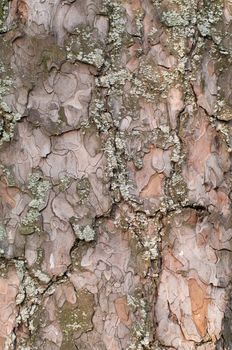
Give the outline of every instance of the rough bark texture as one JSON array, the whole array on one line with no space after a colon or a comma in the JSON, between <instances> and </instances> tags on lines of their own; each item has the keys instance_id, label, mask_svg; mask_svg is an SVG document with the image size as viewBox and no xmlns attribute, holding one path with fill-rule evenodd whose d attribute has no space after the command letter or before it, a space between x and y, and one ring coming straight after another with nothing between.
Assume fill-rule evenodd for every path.
<instances>
[{"instance_id":1,"label":"rough bark texture","mask_svg":"<svg viewBox=\"0 0 232 350\"><path fill-rule=\"evenodd\" d=\"M149 350L228 350L232 349L232 321L230 289L232 254L231 178L232 74L231 58L232 48L232 0L11 0L1 0L0 19L0 295L0 349L35 350Z\"/></svg>"}]
</instances>

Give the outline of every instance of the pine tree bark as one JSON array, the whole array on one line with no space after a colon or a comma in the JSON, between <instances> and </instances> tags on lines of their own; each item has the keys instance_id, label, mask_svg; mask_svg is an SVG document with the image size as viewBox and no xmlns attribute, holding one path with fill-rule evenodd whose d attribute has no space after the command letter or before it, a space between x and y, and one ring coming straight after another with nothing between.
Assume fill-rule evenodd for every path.
<instances>
[{"instance_id":1,"label":"pine tree bark","mask_svg":"<svg viewBox=\"0 0 232 350\"><path fill-rule=\"evenodd\" d=\"M231 281L232 246L231 185L231 133L232 109L231 96L232 0L86 0L1 0L0 23L0 289L0 349L35 350L163 350L232 350Z\"/></svg>"}]
</instances>

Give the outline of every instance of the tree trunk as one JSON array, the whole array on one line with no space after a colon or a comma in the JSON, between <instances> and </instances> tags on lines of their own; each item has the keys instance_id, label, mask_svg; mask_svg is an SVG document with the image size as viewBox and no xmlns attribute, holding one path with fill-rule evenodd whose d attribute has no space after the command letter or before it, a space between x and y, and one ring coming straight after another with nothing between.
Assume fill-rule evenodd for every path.
<instances>
[{"instance_id":1,"label":"tree trunk","mask_svg":"<svg viewBox=\"0 0 232 350\"><path fill-rule=\"evenodd\" d=\"M232 350L232 322L230 293L232 253L231 177L232 75L231 61L232 43L232 0L11 0L1 0L0 27L0 263L0 349L35 350L162 350Z\"/></svg>"}]
</instances>

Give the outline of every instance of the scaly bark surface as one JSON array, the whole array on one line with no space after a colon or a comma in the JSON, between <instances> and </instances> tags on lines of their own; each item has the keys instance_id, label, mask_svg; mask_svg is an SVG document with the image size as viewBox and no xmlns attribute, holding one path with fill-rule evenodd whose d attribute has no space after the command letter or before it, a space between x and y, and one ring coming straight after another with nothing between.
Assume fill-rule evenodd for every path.
<instances>
[{"instance_id":1,"label":"scaly bark surface","mask_svg":"<svg viewBox=\"0 0 232 350\"><path fill-rule=\"evenodd\" d=\"M0 0L0 283L0 349L33 350L232 350L231 283L232 245L231 185L232 119L231 55L232 51L232 0Z\"/></svg>"}]
</instances>

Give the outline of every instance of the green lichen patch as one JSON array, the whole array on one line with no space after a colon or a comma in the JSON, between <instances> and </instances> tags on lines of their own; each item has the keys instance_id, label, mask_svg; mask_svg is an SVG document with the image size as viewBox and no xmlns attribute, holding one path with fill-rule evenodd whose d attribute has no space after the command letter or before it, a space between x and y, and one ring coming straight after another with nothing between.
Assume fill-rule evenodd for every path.
<instances>
[{"instance_id":1,"label":"green lichen patch","mask_svg":"<svg viewBox=\"0 0 232 350\"><path fill-rule=\"evenodd\" d=\"M114 195L114 199L117 203L122 198L125 200L133 199L130 193L131 191L132 185L129 181L129 176L127 168L126 169L127 151L125 141L123 137L123 133L119 132L113 133L113 132L108 134L108 137L103 145L106 158L107 159L106 172L108 178L111 182L111 188L113 197Z\"/></svg>"},{"instance_id":2,"label":"green lichen patch","mask_svg":"<svg viewBox=\"0 0 232 350\"><path fill-rule=\"evenodd\" d=\"M11 140L14 135L15 128L17 123L21 118L21 115L18 113L14 113L10 107L4 102L0 102L0 146L4 144L2 143L8 142Z\"/></svg>"},{"instance_id":3,"label":"green lichen patch","mask_svg":"<svg viewBox=\"0 0 232 350\"><path fill-rule=\"evenodd\" d=\"M188 31L193 25L197 25L198 29L202 36L212 36L216 24L222 19L223 1L219 0L205 0L199 2L195 0L174 0L170 1L164 1L166 2L157 1L159 10L161 22L168 27L181 27Z\"/></svg>"},{"instance_id":4,"label":"green lichen patch","mask_svg":"<svg viewBox=\"0 0 232 350\"><path fill-rule=\"evenodd\" d=\"M137 321L134 322L131 336L131 341L129 345L126 350L150 350L152 345L153 337L151 332L152 326L152 319L149 314L151 310L151 308L148 303L146 299L142 294L141 291L137 291L132 295L128 295L127 300L129 306L131 310L135 316Z\"/></svg>"},{"instance_id":5,"label":"green lichen patch","mask_svg":"<svg viewBox=\"0 0 232 350\"><path fill-rule=\"evenodd\" d=\"M45 200L47 196L47 194L51 186L50 182L48 180L44 180L40 174L38 173L34 173L36 174L32 174L29 178L28 188L31 192L34 197L34 199L30 202L29 206L33 208L38 208L38 210L42 210L45 203Z\"/></svg>"},{"instance_id":6,"label":"green lichen patch","mask_svg":"<svg viewBox=\"0 0 232 350\"><path fill-rule=\"evenodd\" d=\"M159 244L161 241L160 231L162 227L160 218L158 214L152 219L148 219L145 213L141 212L142 213L137 213L134 219L130 224L129 230L137 242L137 244L142 247L143 253L143 258L145 262L156 261L159 257ZM156 264L153 263L153 268L155 269ZM149 232L153 232L149 234Z\"/></svg>"},{"instance_id":7,"label":"green lichen patch","mask_svg":"<svg viewBox=\"0 0 232 350\"><path fill-rule=\"evenodd\" d=\"M172 199L174 203L176 203L187 204L186 200L187 198L188 190L186 182L185 182L181 173L181 171L177 172L175 172L171 177L169 183L169 191Z\"/></svg>"},{"instance_id":8,"label":"green lichen patch","mask_svg":"<svg viewBox=\"0 0 232 350\"><path fill-rule=\"evenodd\" d=\"M74 180L71 176L65 175L63 176L59 179L59 186L58 186L60 191L64 192L65 191L70 187L73 180Z\"/></svg>"},{"instance_id":9,"label":"green lichen patch","mask_svg":"<svg viewBox=\"0 0 232 350\"><path fill-rule=\"evenodd\" d=\"M3 224L0 224L0 241L4 240L6 237L6 232L5 228Z\"/></svg>"},{"instance_id":10,"label":"green lichen patch","mask_svg":"<svg viewBox=\"0 0 232 350\"><path fill-rule=\"evenodd\" d=\"M30 340L26 342L28 346L33 344L35 340L39 328L44 326L45 318L46 316L44 312L43 308L40 307L41 303L41 298L45 290L47 290L47 284L42 287L41 282L45 282L45 276L42 272L38 270L34 271L35 278L30 275L27 268L25 261L21 260L16 260L15 265L18 276L20 280L20 284L17 296L16 297L16 305L18 305L18 313L16 319L16 329L20 328L22 324L27 327L30 333ZM23 344L20 339L18 345ZM49 279L47 277L46 282L47 283ZM37 283L39 279L40 283Z\"/></svg>"},{"instance_id":11,"label":"green lichen patch","mask_svg":"<svg viewBox=\"0 0 232 350\"><path fill-rule=\"evenodd\" d=\"M10 187L14 187L15 185L15 181L14 174L12 168L12 166L7 167L3 165L0 165L0 168L2 172L3 176L4 177L6 181L8 186Z\"/></svg>"},{"instance_id":12,"label":"green lichen patch","mask_svg":"<svg viewBox=\"0 0 232 350\"><path fill-rule=\"evenodd\" d=\"M4 259L0 259L0 277L2 278L6 278L8 277L8 273L10 269L10 266L7 260L3 258Z\"/></svg>"},{"instance_id":13,"label":"green lichen patch","mask_svg":"<svg viewBox=\"0 0 232 350\"><path fill-rule=\"evenodd\" d=\"M46 274L40 270L39 269L37 270L33 270L33 274L40 282L45 284L47 285L49 283L50 279L50 277Z\"/></svg>"},{"instance_id":14,"label":"green lichen patch","mask_svg":"<svg viewBox=\"0 0 232 350\"><path fill-rule=\"evenodd\" d=\"M74 62L78 61L95 66L99 69L103 66L105 58L104 48L104 44L101 42L96 40L92 30L87 28L83 29L76 29L75 33L69 37L65 44L65 47L67 55L67 59L74 63Z\"/></svg>"},{"instance_id":15,"label":"green lichen patch","mask_svg":"<svg viewBox=\"0 0 232 350\"><path fill-rule=\"evenodd\" d=\"M178 66L177 68L171 70L167 69L162 69L155 64L151 58L147 58L141 57L138 71L136 75L123 68L124 69L109 69L106 74L101 76L100 78L96 78L96 85L108 89L108 95L114 96L123 97L123 102L129 99L133 99L135 106L138 98L144 98L148 101L156 101L161 96L165 98L168 90L172 85L175 85L180 82L180 74ZM124 87L127 82L128 87L127 91L124 91Z\"/></svg>"},{"instance_id":16,"label":"green lichen patch","mask_svg":"<svg viewBox=\"0 0 232 350\"><path fill-rule=\"evenodd\" d=\"M111 114L107 111L106 106L104 100L104 96L101 89L96 89L94 90L92 99L90 103L89 110L89 116L91 121L96 125L97 129L101 132L106 132L113 126L113 122Z\"/></svg>"},{"instance_id":17,"label":"green lichen patch","mask_svg":"<svg viewBox=\"0 0 232 350\"><path fill-rule=\"evenodd\" d=\"M26 235L36 232L40 232L40 211L45 207L49 193L49 190L52 184L47 180L43 179L41 174L36 173L29 176L28 189L31 193L33 198L29 204L29 208L24 218L22 219L20 229L20 233Z\"/></svg>"},{"instance_id":18,"label":"green lichen patch","mask_svg":"<svg viewBox=\"0 0 232 350\"><path fill-rule=\"evenodd\" d=\"M196 19L197 1L195 0L174 0L172 1L164 1L166 2L158 1L157 3L161 16L161 22L167 26L168 27L185 27L190 25L196 23Z\"/></svg>"},{"instance_id":19,"label":"green lichen patch","mask_svg":"<svg viewBox=\"0 0 232 350\"><path fill-rule=\"evenodd\" d=\"M76 192L77 192L79 199L80 197L80 202L83 203L89 196L91 189L91 184L88 178L83 178L79 180L77 180L76 188Z\"/></svg>"},{"instance_id":20,"label":"green lichen patch","mask_svg":"<svg viewBox=\"0 0 232 350\"><path fill-rule=\"evenodd\" d=\"M0 51L5 53L0 57L0 146L4 144L5 142L9 142L12 138L18 121L21 119L21 115L14 110L12 106L11 107L7 101L7 97L13 92L15 87L14 78L14 73L11 68L10 64L12 55L11 43L9 42L3 37L0 43Z\"/></svg>"},{"instance_id":21,"label":"green lichen patch","mask_svg":"<svg viewBox=\"0 0 232 350\"><path fill-rule=\"evenodd\" d=\"M92 318L94 311L94 296L86 290L79 290L76 295L77 297L77 302L74 306L66 302L62 308L59 313L59 320L63 335L63 340L61 350L75 349L74 340L75 342L75 337L79 337L82 333L90 331L92 328Z\"/></svg>"},{"instance_id":22,"label":"green lichen patch","mask_svg":"<svg viewBox=\"0 0 232 350\"><path fill-rule=\"evenodd\" d=\"M40 226L40 222L39 220L40 214L38 210L34 209L30 209L22 220L21 225L19 230L20 234L25 235L29 235L35 232L39 232L40 231L39 226Z\"/></svg>"},{"instance_id":23,"label":"green lichen patch","mask_svg":"<svg viewBox=\"0 0 232 350\"><path fill-rule=\"evenodd\" d=\"M204 37L208 36L213 38L213 39L216 43L220 43L221 39L220 38L220 34L217 30L216 25L222 20L223 12L223 5L224 5L222 0L205 0L202 5L199 9L197 13L197 25L198 29L203 37Z\"/></svg>"},{"instance_id":24,"label":"green lichen patch","mask_svg":"<svg viewBox=\"0 0 232 350\"><path fill-rule=\"evenodd\" d=\"M80 61L84 63L85 63L96 66L97 68L101 68L104 62L104 53L102 49L94 49L94 50L88 53L79 52L75 55L74 53L68 55L68 59Z\"/></svg>"},{"instance_id":25,"label":"green lichen patch","mask_svg":"<svg viewBox=\"0 0 232 350\"><path fill-rule=\"evenodd\" d=\"M72 226L75 234L78 239L81 240L88 242L90 242L94 240L96 235L95 232L95 230L89 225L82 227L78 224L77 223L73 223Z\"/></svg>"},{"instance_id":26,"label":"green lichen patch","mask_svg":"<svg viewBox=\"0 0 232 350\"><path fill-rule=\"evenodd\" d=\"M120 50L122 47L123 43L125 43L128 39L125 29L126 24L125 11L120 0L104 0L104 4L105 10L107 14L109 17L110 24L110 28L108 36L108 45L110 49L111 58L113 62L117 62L118 56L120 54Z\"/></svg>"},{"instance_id":27,"label":"green lichen patch","mask_svg":"<svg viewBox=\"0 0 232 350\"><path fill-rule=\"evenodd\" d=\"M0 33L5 33L7 30L6 21L8 13L9 7L9 1L7 0L0 0Z\"/></svg>"},{"instance_id":28,"label":"green lichen patch","mask_svg":"<svg viewBox=\"0 0 232 350\"><path fill-rule=\"evenodd\" d=\"M167 69L161 68L156 64L154 64L153 58L148 58L140 57L140 65L137 76L133 80L131 94L138 97L144 97L148 101L157 101L160 97L164 98L168 97L166 95L170 87L177 84L181 82L181 77L180 72L178 66L176 66L171 69Z\"/></svg>"},{"instance_id":29,"label":"green lichen patch","mask_svg":"<svg viewBox=\"0 0 232 350\"><path fill-rule=\"evenodd\" d=\"M109 93L113 93L119 95L123 93L122 89L125 84L127 81L131 81L133 77L132 74L125 69L121 69L119 70L109 70L108 69L107 74L103 75L96 79L96 85L104 88L108 88L109 89Z\"/></svg>"},{"instance_id":30,"label":"green lichen patch","mask_svg":"<svg viewBox=\"0 0 232 350\"><path fill-rule=\"evenodd\" d=\"M165 45L167 45L171 53L178 57L178 70L184 74L189 61L188 55L193 47L194 51L191 55L195 53L201 46L205 47L205 39L211 39L215 43L221 47L223 46L223 41L226 35L226 29L222 26L223 1L219 0L220 1L215 0L211 1L207 0L202 1L190 0L176 0L172 1L157 1L156 3L162 24L164 25L164 30L166 34L165 39Z\"/></svg>"}]
</instances>

